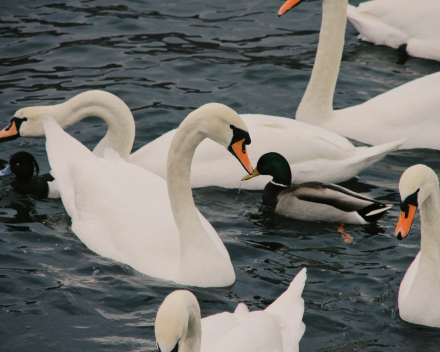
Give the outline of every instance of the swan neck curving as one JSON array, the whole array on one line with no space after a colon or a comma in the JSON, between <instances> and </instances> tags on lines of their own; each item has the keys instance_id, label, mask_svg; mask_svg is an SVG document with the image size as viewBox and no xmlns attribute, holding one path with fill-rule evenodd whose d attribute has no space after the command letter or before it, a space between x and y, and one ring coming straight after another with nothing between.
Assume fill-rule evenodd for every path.
<instances>
[{"instance_id":1,"label":"swan neck curving","mask_svg":"<svg viewBox=\"0 0 440 352\"><path fill-rule=\"evenodd\" d=\"M102 157L105 149L110 147L119 153L127 161L131 151L135 135L135 125L133 116L129 108L121 99L110 93L102 91L87 91L76 96L61 104L49 107L48 114L52 115L64 130L65 129L82 120L88 117L98 117L105 121L108 128L107 133L94 149L94 153L98 156Z\"/></svg>"},{"instance_id":2,"label":"swan neck curving","mask_svg":"<svg viewBox=\"0 0 440 352\"><path fill-rule=\"evenodd\" d=\"M204 118L205 111L200 108L188 116L177 129L169 149L167 165L167 184L171 207L180 236L180 262L176 276L175 281L183 284L203 287L216 286L226 286L232 284L236 278L229 258L225 258L214 243L205 229L199 217L193 198L190 182L192 160L197 146L206 138L216 136L215 123L212 127ZM212 274L206 276L207 272Z\"/></svg>"},{"instance_id":3,"label":"swan neck curving","mask_svg":"<svg viewBox=\"0 0 440 352\"><path fill-rule=\"evenodd\" d=\"M333 98L341 61L344 44L345 33L347 17L346 18L347 0L323 0L322 20L318 46L314 65L312 71L311 77L303 97L299 105L296 115L297 120L308 122L314 121L313 124L324 125L325 121L331 118L333 113Z\"/></svg>"}]
</instances>

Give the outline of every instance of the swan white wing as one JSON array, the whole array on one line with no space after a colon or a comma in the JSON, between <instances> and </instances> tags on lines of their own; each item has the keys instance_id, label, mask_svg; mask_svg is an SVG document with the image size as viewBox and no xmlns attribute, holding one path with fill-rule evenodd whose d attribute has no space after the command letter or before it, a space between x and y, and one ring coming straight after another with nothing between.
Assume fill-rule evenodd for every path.
<instances>
[{"instance_id":1,"label":"swan white wing","mask_svg":"<svg viewBox=\"0 0 440 352\"><path fill-rule=\"evenodd\" d=\"M305 326L302 321L304 310L304 301L301 297L306 279L306 269L304 268L298 273L285 292L263 311L249 312L247 308L243 303L239 304L233 314L225 312L202 319L202 352L219 352L223 351L252 352L265 352L269 351L290 352L297 352L299 342L305 330Z\"/></svg>"},{"instance_id":2,"label":"swan white wing","mask_svg":"<svg viewBox=\"0 0 440 352\"><path fill-rule=\"evenodd\" d=\"M440 12L440 3L435 0L376 0L361 3L358 8L349 5L347 9L347 15L360 34L360 39L378 44L385 45L396 48L403 44L407 44L407 49L408 54L413 56L436 60L440 60L440 41L437 34L440 32L440 22L437 17Z\"/></svg>"},{"instance_id":3,"label":"swan white wing","mask_svg":"<svg viewBox=\"0 0 440 352\"><path fill-rule=\"evenodd\" d=\"M297 352L299 349L299 343L305 331L305 325L302 321L304 310L304 300L302 296L303 291L307 277L307 273L306 268L303 268L295 277L286 291L275 300L265 311L278 319L278 323L282 328L281 332L283 340L284 351L293 351Z\"/></svg>"},{"instance_id":4,"label":"swan white wing","mask_svg":"<svg viewBox=\"0 0 440 352\"><path fill-rule=\"evenodd\" d=\"M75 233L86 246L98 254L126 263L144 274L169 280L178 280L175 276L180 256L180 238L171 209L166 181L161 177L146 170L139 166L127 162L111 149L105 149L103 158L98 158L83 145L63 131L55 122L45 123L47 139L47 149L52 171L58 183L64 205L72 219L72 228ZM229 255L223 243L212 226L197 210L198 215L206 232L227 261L230 262Z\"/></svg>"},{"instance_id":5,"label":"swan white wing","mask_svg":"<svg viewBox=\"0 0 440 352\"><path fill-rule=\"evenodd\" d=\"M248 147L248 152L251 162L255 165L261 155L271 151L280 153L286 158L291 166L293 179L297 182L315 181L334 182L340 182L349 179L390 152L398 148L403 141L391 142L377 149L362 147L356 148L345 138L320 127L307 124L293 119L264 115L243 114L242 118L248 127L252 142ZM193 159L191 173L191 183L192 187L218 186L228 188L262 189L270 180L270 176L261 176L242 183L240 181L245 173L242 166L235 160L225 148L210 140L205 139L196 151ZM166 178L166 158L168 149L175 132L174 129L151 142L131 155L129 161Z\"/></svg>"},{"instance_id":6,"label":"swan white wing","mask_svg":"<svg viewBox=\"0 0 440 352\"><path fill-rule=\"evenodd\" d=\"M177 268L179 253L179 235L171 211L169 203L165 180L135 165L125 163L126 169L120 169L115 161L97 157L80 143L63 131L53 120L45 123L49 161L60 190L63 202L72 218L72 228L75 233L86 246L98 254L126 263L142 273L156 277L172 280ZM124 179L123 174L133 183L124 184L118 179ZM143 181L136 186L135 178ZM117 178L113 175L116 169ZM146 183L150 187L142 187Z\"/></svg>"},{"instance_id":7,"label":"swan white wing","mask_svg":"<svg viewBox=\"0 0 440 352\"><path fill-rule=\"evenodd\" d=\"M271 315L262 311L257 311L248 313L238 319L235 314L223 313L202 319L202 352L222 352L226 351L235 352L284 352L291 351L283 349L283 343L280 328L276 319ZM210 333L218 328L223 335L219 336L216 331L217 338L213 338ZM205 333L210 341L204 341Z\"/></svg>"}]
</instances>

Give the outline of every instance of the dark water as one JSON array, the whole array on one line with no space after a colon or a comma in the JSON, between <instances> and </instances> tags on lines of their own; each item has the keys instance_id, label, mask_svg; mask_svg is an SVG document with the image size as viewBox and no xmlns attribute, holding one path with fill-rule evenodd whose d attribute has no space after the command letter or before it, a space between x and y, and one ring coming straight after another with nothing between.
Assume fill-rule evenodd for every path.
<instances>
[{"instance_id":1,"label":"dark water","mask_svg":"<svg viewBox=\"0 0 440 352\"><path fill-rule=\"evenodd\" d=\"M261 113L293 117L310 75L315 53L321 16L321 1L310 1L279 19L276 13L282 2L269 0L244 1L95 1L1 0L0 5L0 121L4 126L17 109L27 106L58 103L88 89L103 89L118 95L132 109L136 122L136 149L176 126L194 108L211 101L224 103L242 113ZM397 295L400 281L419 249L420 227L417 215L410 237L398 242L393 234L399 211L397 205L377 224L346 227L355 240L350 246L342 240L335 224L301 222L274 215L260 207L260 193L214 188L194 190L196 202L201 211L218 231L230 253L238 279L232 287L212 290L201 289L193 290L199 299L203 316L234 309L238 302L244 302L252 309L264 308L279 296L302 266L308 267L308 278L304 292L306 331L300 343L300 351L439 351L440 335L438 330L404 323L398 316ZM0 351L153 351L155 347L153 324L158 305L176 285L139 274L127 266L95 255L82 244L70 230L70 220L59 200L41 200L16 193L9 187L10 179L0 178ZM393 49L358 42L354 28L349 24L334 105L339 108L357 104L403 83L440 70L440 63L413 58L401 59ZM410 150L394 153L343 185L390 203L398 204L398 181L402 172L410 165L423 162L440 173L440 151ZM36 156L43 171L49 171L43 139L19 139L0 145L0 158L6 159L17 150L29 151ZM105 132L105 125L99 119L88 119L70 128L70 132L88 146L93 147Z\"/></svg>"}]
</instances>

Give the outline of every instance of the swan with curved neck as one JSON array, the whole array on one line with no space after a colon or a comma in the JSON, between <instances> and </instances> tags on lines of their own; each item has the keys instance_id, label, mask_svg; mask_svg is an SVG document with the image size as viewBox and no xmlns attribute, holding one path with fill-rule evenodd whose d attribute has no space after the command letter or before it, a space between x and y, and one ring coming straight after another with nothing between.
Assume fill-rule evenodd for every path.
<instances>
[{"instance_id":1,"label":"swan with curved neck","mask_svg":"<svg viewBox=\"0 0 440 352\"><path fill-rule=\"evenodd\" d=\"M102 157L105 149L109 147L118 152L126 161L130 155L135 135L135 123L131 112L127 105L120 99L116 96L104 91L94 90L79 94L65 102L60 104L49 106L44 106L28 107L20 109L15 113L8 126L0 132L0 140L10 140L15 139L21 136L26 137L44 137L43 121L45 121L50 115L65 129L86 118L92 116L99 117L104 120L108 127L107 133L94 149L95 154Z\"/></svg>"},{"instance_id":2,"label":"swan with curved neck","mask_svg":"<svg viewBox=\"0 0 440 352\"><path fill-rule=\"evenodd\" d=\"M251 162L257 162L256 158L269 150L277 151L285 156L292 168L293 175L298 182L317 180L329 182L339 182L349 179L400 146L404 141L396 141L372 148L356 147L345 138L326 130L291 119L266 115L245 114L241 115L256 143L251 146ZM134 123L132 114L123 101L109 93L98 91L88 91L80 94L64 103L52 106L31 107L18 110L8 126L0 134L0 141L16 138L20 135L32 137L44 136L42 121L49 116L53 116L64 129L79 120L88 116L101 117L108 125L107 135L93 151L101 157L106 147L111 147L129 162L140 166L166 179L167 175L166 157L176 130L172 130L141 148L130 155L134 136ZM195 153L192 165L191 186L196 187L217 186L231 188L263 189L266 182L264 178L253 180L241 185L242 169L230 156L224 148L209 140L205 140Z\"/></svg>"},{"instance_id":3,"label":"swan with curved neck","mask_svg":"<svg viewBox=\"0 0 440 352\"><path fill-rule=\"evenodd\" d=\"M401 200L401 214L395 232L398 239L403 239L408 235L417 209L420 209L421 231L421 249L407 271L401 283L398 297L399 313L402 319L409 322L434 327L440 327L440 303L439 299L440 293L440 194L438 177L433 170L424 165L416 165L407 169L402 175L399 185Z\"/></svg>"},{"instance_id":4,"label":"swan with curved neck","mask_svg":"<svg viewBox=\"0 0 440 352\"><path fill-rule=\"evenodd\" d=\"M440 92L437 88L440 84L440 73L431 74L400 86L358 105L339 110L333 110L333 98L343 52L346 23L347 0L323 0L322 20L316 57L310 80L296 113L297 120L317 125L347 137L369 144L375 145L402 138L409 138L400 148L404 149L415 148L425 148L440 149L440 141L437 132L440 128ZM278 14L281 15L303 0L288 0L281 8Z\"/></svg>"},{"instance_id":5,"label":"swan with curved neck","mask_svg":"<svg viewBox=\"0 0 440 352\"><path fill-rule=\"evenodd\" d=\"M81 144L62 130L53 119L44 122L47 141L46 146L51 167L59 186L62 200L72 220L72 229L85 245L98 254L120 261L147 275L174 281L186 285L206 287L231 285L235 279L234 271L227 251L218 235L206 219L200 214L195 206L190 186L191 162L197 146L206 138L210 138L229 150L240 162L248 172L252 173L252 167L247 155L246 146L250 141L246 125L233 110L221 104L205 104L190 114L179 127L171 144L168 157L168 176L167 181L138 166L126 162L110 149L104 150L104 158L97 157Z\"/></svg>"},{"instance_id":6,"label":"swan with curved neck","mask_svg":"<svg viewBox=\"0 0 440 352\"><path fill-rule=\"evenodd\" d=\"M305 326L302 320L304 309L304 302L301 296L306 281L306 269L304 268L298 273L285 292L263 311L249 311L245 304L240 303L234 313L223 312L201 319L200 307L196 298L191 292L184 290L177 290L168 295L158 309L155 324L155 332L158 351L163 352L253 352L294 352L299 350L298 344L305 330Z\"/></svg>"}]
</instances>

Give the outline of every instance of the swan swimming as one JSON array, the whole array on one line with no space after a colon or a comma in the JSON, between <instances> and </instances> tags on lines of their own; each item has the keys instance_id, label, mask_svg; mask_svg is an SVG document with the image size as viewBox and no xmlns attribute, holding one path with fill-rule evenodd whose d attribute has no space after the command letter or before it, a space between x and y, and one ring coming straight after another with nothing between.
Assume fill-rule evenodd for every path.
<instances>
[{"instance_id":1,"label":"swan swimming","mask_svg":"<svg viewBox=\"0 0 440 352\"><path fill-rule=\"evenodd\" d=\"M440 150L440 139L438 135L440 126L440 72L428 75L402 85L358 105L339 110L333 110L333 97L343 51L346 22L347 0L323 0L322 7L322 21L317 52L310 80L296 113L297 120L316 125L355 140L372 145L377 145L392 140L407 138L400 149L421 148L428 148ZM304 0L288 0L281 8L277 14L281 15Z\"/></svg>"},{"instance_id":2,"label":"swan swimming","mask_svg":"<svg viewBox=\"0 0 440 352\"><path fill-rule=\"evenodd\" d=\"M400 285L398 297L399 314L402 319L411 323L435 327L440 327L440 200L439 179L432 169L424 165L416 165L407 169L402 175L399 183L401 215L395 230L396 237L401 240L407 236L411 227L416 211L420 208L421 236L421 249L407 271Z\"/></svg>"},{"instance_id":3,"label":"swan swimming","mask_svg":"<svg viewBox=\"0 0 440 352\"><path fill-rule=\"evenodd\" d=\"M298 182L317 180L328 182L342 182L355 176L364 169L398 148L404 140L391 142L375 147L356 147L345 138L327 130L292 119L267 115L243 114L241 117L248 127L255 143L249 146L251 161L255 163L257 156L272 150L284 155L291 166L293 175ZM107 124L108 132L94 149L95 154L102 157L105 149L110 147L119 153L125 160L138 165L166 179L166 163L168 150L176 130L170 131L131 154L135 133L134 120L130 110L123 101L110 93L96 90L82 93L61 104L23 108L18 110L6 128L0 132L0 142L22 137L44 137L42 122L49 116L53 117L64 129L89 116L101 117ZM191 187L217 186L231 188L263 189L267 181L266 176L241 184L242 170L225 149L208 139L202 142L202 146L196 150L192 164Z\"/></svg>"},{"instance_id":4,"label":"swan swimming","mask_svg":"<svg viewBox=\"0 0 440 352\"><path fill-rule=\"evenodd\" d=\"M440 61L440 21L439 17L440 11L440 2L436 0L375 0L362 3L357 7L348 4L347 11L347 17L359 33L358 38L364 41L372 42L378 45L386 45L392 48L397 48L404 51L411 56Z\"/></svg>"},{"instance_id":5,"label":"swan swimming","mask_svg":"<svg viewBox=\"0 0 440 352\"><path fill-rule=\"evenodd\" d=\"M127 162L111 149L107 147L102 158L96 156L78 141L68 134L51 118L44 122L46 137L46 147L53 175L57 181L63 203L72 220L72 230L87 247L98 254L127 264L144 274L190 286L211 287L230 286L235 280L235 273L227 250L216 232L207 220L200 214L195 206L190 185L191 163L196 147L206 138L210 138L229 150L240 162L248 173L252 173L252 167L248 157L246 147L251 141L245 124L236 112L224 105L214 103L205 105L190 113L179 126L171 143L168 155L168 181L136 165Z\"/></svg>"},{"instance_id":6,"label":"swan swimming","mask_svg":"<svg viewBox=\"0 0 440 352\"><path fill-rule=\"evenodd\" d=\"M306 328L302 320L304 309L304 301L301 296L306 280L306 271L304 267L295 277L286 291L264 310L250 312L244 302L238 305L234 313L224 312L201 319L200 307L196 298L191 292L184 290L177 290L168 295L158 309L155 324L155 334L159 352L291 352L299 352L299 342Z\"/></svg>"}]
</instances>

